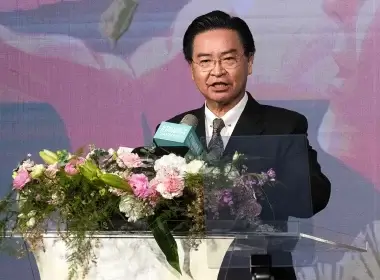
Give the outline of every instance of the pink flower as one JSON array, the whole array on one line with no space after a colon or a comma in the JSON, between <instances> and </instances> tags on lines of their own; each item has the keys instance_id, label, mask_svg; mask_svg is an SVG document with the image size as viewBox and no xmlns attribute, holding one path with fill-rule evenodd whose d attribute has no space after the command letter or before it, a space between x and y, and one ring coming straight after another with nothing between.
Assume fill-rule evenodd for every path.
<instances>
[{"instance_id":1,"label":"pink flower","mask_svg":"<svg viewBox=\"0 0 380 280\"><path fill-rule=\"evenodd\" d=\"M28 171L24 169L20 169L15 177L13 181L13 188L18 190L22 190L25 186L27 183L31 181L31 177Z\"/></svg>"},{"instance_id":2,"label":"pink flower","mask_svg":"<svg viewBox=\"0 0 380 280\"><path fill-rule=\"evenodd\" d=\"M157 191L157 187L160 183L158 179L157 181L157 178L153 178L149 183L150 187L150 191L149 200L150 204L154 207L157 203L159 199L159 193Z\"/></svg>"},{"instance_id":3,"label":"pink flower","mask_svg":"<svg viewBox=\"0 0 380 280\"><path fill-rule=\"evenodd\" d=\"M166 174L168 175L164 177L159 181L161 182L157 185L156 189L161 195L163 197L167 199L172 199L176 197L182 196L184 187L184 181L182 177L181 176L177 176L174 174Z\"/></svg>"},{"instance_id":4,"label":"pink flower","mask_svg":"<svg viewBox=\"0 0 380 280\"><path fill-rule=\"evenodd\" d=\"M145 198L149 197L149 180L147 176L143 174L132 174L128 179L128 183L130 184L132 188L134 193L137 197L145 199Z\"/></svg>"},{"instance_id":5,"label":"pink flower","mask_svg":"<svg viewBox=\"0 0 380 280\"><path fill-rule=\"evenodd\" d=\"M74 175L78 173L78 169L77 171L75 164L71 163L70 163L66 164L66 165L64 169L66 173L66 174L70 175Z\"/></svg>"},{"instance_id":6,"label":"pink flower","mask_svg":"<svg viewBox=\"0 0 380 280\"><path fill-rule=\"evenodd\" d=\"M141 167L143 164L140 158L137 154L133 153L126 152L119 155L119 159L122 163L124 165L128 168L134 168ZM121 167L123 167L122 165Z\"/></svg>"},{"instance_id":7,"label":"pink flower","mask_svg":"<svg viewBox=\"0 0 380 280\"><path fill-rule=\"evenodd\" d=\"M79 172L77 168L78 166L78 165L82 164L85 160L84 158L75 158L71 160L66 164L64 169L66 173L67 174L73 176L71 175L75 175Z\"/></svg>"},{"instance_id":8,"label":"pink flower","mask_svg":"<svg viewBox=\"0 0 380 280\"><path fill-rule=\"evenodd\" d=\"M157 178L156 176L155 178L154 178L149 182L150 186L150 188L156 191L157 189L158 184L160 184L160 182Z\"/></svg>"}]
</instances>

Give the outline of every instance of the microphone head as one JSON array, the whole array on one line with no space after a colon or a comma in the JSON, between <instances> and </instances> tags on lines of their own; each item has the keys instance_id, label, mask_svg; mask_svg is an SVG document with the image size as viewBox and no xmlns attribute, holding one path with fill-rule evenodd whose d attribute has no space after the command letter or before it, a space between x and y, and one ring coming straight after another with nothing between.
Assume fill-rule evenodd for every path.
<instances>
[{"instance_id":1,"label":"microphone head","mask_svg":"<svg viewBox=\"0 0 380 280\"><path fill-rule=\"evenodd\" d=\"M197 124L198 124L198 120L197 117L191 114L188 114L184 116L180 123L180 124L184 124L194 127L192 128L196 128Z\"/></svg>"}]
</instances>

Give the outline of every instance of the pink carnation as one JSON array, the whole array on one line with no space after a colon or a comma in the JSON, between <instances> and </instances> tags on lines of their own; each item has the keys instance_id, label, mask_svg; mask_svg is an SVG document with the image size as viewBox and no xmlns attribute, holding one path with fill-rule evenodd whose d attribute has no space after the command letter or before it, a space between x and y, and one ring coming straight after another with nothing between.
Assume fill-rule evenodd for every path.
<instances>
[{"instance_id":1,"label":"pink carnation","mask_svg":"<svg viewBox=\"0 0 380 280\"><path fill-rule=\"evenodd\" d=\"M159 183L160 185L160 181L156 178L158 177L156 177L152 179L149 184L150 184L150 188L155 190L155 192Z\"/></svg>"},{"instance_id":2,"label":"pink carnation","mask_svg":"<svg viewBox=\"0 0 380 280\"><path fill-rule=\"evenodd\" d=\"M15 177L13 181L13 188L18 190L22 190L25 186L27 183L31 181L31 177L28 171L24 169L20 169Z\"/></svg>"},{"instance_id":3,"label":"pink carnation","mask_svg":"<svg viewBox=\"0 0 380 280\"><path fill-rule=\"evenodd\" d=\"M126 152L119 155L119 158L124 165L128 168L134 168L141 167L143 164L140 158L137 154L133 153Z\"/></svg>"},{"instance_id":4,"label":"pink carnation","mask_svg":"<svg viewBox=\"0 0 380 280\"><path fill-rule=\"evenodd\" d=\"M157 191L157 186L161 183L155 178L154 178L149 182L150 188L150 195L149 200L151 205L154 206L156 205L159 199L159 193Z\"/></svg>"},{"instance_id":5,"label":"pink carnation","mask_svg":"<svg viewBox=\"0 0 380 280\"><path fill-rule=\"evenodd\" d=\"M167 174L167 176L165 176L161 179L159 184L157 185L156 189L162 196L163 197L167 199L173 199L174 197L178 197L182 196L184 187L184 181L182 177L181 176L177 176L174 174Z\"/></svg>"},{"instance_id":6,"label":"pink carnation","mask_svg":"<svg viewBox=\"0 0 380 280\"><path fill-rule=\"evenodd\" d=\"M149 195L149 180L146 175L142 174L133 174L128 178L128 182L131 186L135 195L140 198L147 198Z\"/></svg>"},{"instance_id":7,"label":"pink carnation","mask_svg":"<svg viewBox=\"0 0 380 280\"><path fill-rule=\"evenodd\" d=\"M158 184L152 184L152 180L150 183L147 176L143 174L133 174L128 178L128 182L131 186L135 195L136 196L142 199L147 200L154 206L156 203L158 196L158 194L156 190L156 185Z\"/></svg>"},{"instance_id":8,"label":"pink carnation","mask_svg":"<svg viewBox=\"0 0 380 280\"><path fill-rule=\"evenodd\" d=\"M65 169L66 174L71 175L75 175L79 172L77 168L78 166L78 165L82 164L85 160L84 158L75 158L71 160L65 165L64 171Z\"/></svg>"}]
</instances>

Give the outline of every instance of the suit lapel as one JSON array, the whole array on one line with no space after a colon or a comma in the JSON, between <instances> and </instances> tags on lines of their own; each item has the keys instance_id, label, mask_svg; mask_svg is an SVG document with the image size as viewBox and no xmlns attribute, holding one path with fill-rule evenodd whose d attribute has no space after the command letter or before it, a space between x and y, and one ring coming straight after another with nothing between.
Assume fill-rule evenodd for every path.
<instances>
[{"instance_id":1,"label":"suit lapel","mask_svg":"<svg viewBox=\"0 0 380 280\"><path fill-rule=\"evenodd\" d=\"M232 133L231 137L238 136L257 135L261 134L264 130L264 123L262 117L262 108L260 104L248 93L248 100L246 105Z\"/></svg>"},{"instance_id":2,"label":"suit lapel","mask_svg":"<svg viewBox=\"0 0 380 280\"><path fill-rule=\"evenodd\" d=\"M232 141L234 137L243 136L248 136L259 135L263 133L265 128L265 123L263 117L262 106L252 97L250 93L248 93L248 100L246 105L232 133L230 140L225 148L225 153L228 153Z\"/></svg>"},{"instance_id":3,"label":"suit lapel","mask_svg":"<svg viewBox=\"0 0 380 280\"><path fill-rule=\"evenodd\" d=\"M237 123L231 136L232 138L238 136L248 136L259 135L263 133L265 128L264 125L262 107L251 95L252 94L248 93L248 100L246 105ZM206 149L207 145L205 139L206 134L205 129L205 104L202 107L194 111L194 115L198 118L199 121L195 131ZM225 148L225 152L228 152L229 146L230 140Z\"/></svg>"}]
</instances>

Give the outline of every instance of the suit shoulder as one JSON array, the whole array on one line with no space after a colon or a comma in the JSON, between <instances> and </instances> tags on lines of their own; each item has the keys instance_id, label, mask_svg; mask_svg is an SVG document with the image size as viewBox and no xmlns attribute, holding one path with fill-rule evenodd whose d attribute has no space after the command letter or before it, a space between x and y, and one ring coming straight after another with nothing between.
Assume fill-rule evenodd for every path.
<instances>
[{"instance_id":1,"label":"suit shoulder","mask_svg":"<svg viewBox=\"0 0 380 280\"><path fill-rule=\"evenodd\" d=\"M266 117L277 122L296 123L303 121L306 121L306 117L302 114L298 112L280 107L273 106L269 105L261 105L263 106Z\"/></svg>"},{"instance_id":2,"label":"suit shoulder","mask_svg":"<svg viewBox=\"0 0 380 280\"><path fill-rule=\"evenodd\" d=\"M266 105L262 105L264 106L263 110L264 120L266 124L268 134L306 134L308 129L308 123L307 119L303 114L284 108Z\"/></svg>"}]
</instances>

